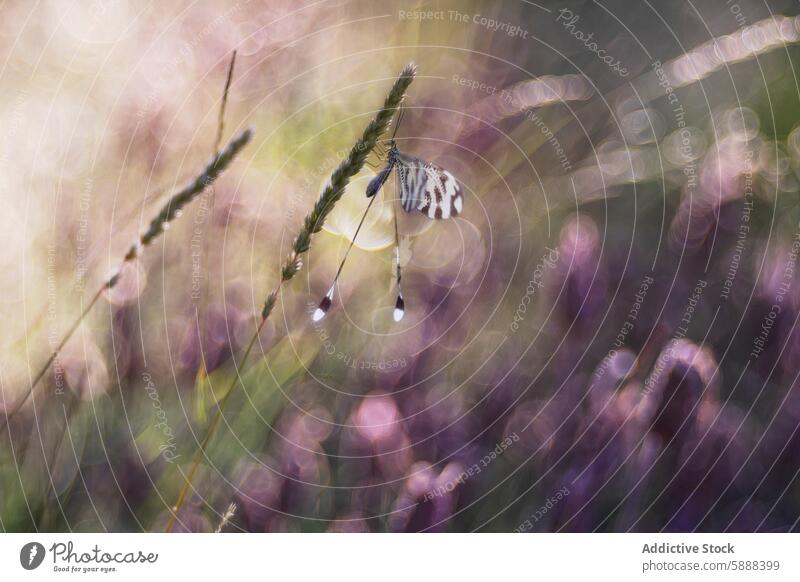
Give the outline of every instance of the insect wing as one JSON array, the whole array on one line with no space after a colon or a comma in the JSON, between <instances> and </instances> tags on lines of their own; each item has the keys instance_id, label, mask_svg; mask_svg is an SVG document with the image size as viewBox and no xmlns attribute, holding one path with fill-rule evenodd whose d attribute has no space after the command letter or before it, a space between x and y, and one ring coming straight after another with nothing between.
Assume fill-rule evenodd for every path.
<instances>
[{"instance_id":1,"label":"insect wing","mask_svg":"<svg viewBox=\"0 0 800 582\"><path fill-rule=\"evenodd\" d=\"M422 213L427 215L431 219L446 219L458 216L463 209L463 198L460 186L451 173L429 163L427 170L428 177L425 183L423 202L418 208Z\"/></svg>"},{"instance_id":2,"label":"insect wing","mask_svg":"<svg viewBox=\"0 0 800 582\"><path fill-rule=\"evenodd\" d=\"M403 208L407 213L418 208L423 199L423 191L424 183L427 178L424 167L425 163L421 160L400 153L396 164L398 181L400 188L400 201Z\"/></svg>"},{"instance_id":3,"label":"insect wing","mask_svg":"<svg viewBox=\"0 0 800 582\"><path fill-rule=\"evenodd\" d=\"M417 209L431 219L446 219L457 216L463 211L463 197L460 186L452 174L434 164L409 156L401 154L398 159L397 168L400 185L401 204L406 212Z\"/></svg>"}]
</instances>

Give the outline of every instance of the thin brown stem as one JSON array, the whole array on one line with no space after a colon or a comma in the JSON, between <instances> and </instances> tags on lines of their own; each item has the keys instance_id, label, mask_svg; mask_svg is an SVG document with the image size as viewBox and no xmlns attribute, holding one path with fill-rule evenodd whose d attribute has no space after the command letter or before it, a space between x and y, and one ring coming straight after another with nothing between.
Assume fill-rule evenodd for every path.
<instances>
[{"instance_id":1,"label":"thin brown stem","mask_svg":"<svg viewBox=\"0 0 800 582\"><path fill-rule=\"evenodd\" d=\"M224 87L218 118L218 125L216 138L213 150L214 152L218 151L220 144L221 144L224 131L224 127L225 115L228 99L229 90L231 85L237 53L235 49L232 54L227 74L226 82Z\"/></svg>"},{"instance_id":2,"label":"thin brown stem","mask_svg":"<svg viewBox=\"0 0 800 582\"><path fill-rule=\"evenodd\" d=\"M226 405L237 383L241 378L241 374L237 373L233 378L226 393L219 402L217 411L205 434L194 456L193 460L170 517L165 528L165 532L171 532L175 524L178 515L187 497L192 482L209 443L222 417ZM238 370L243 370L246 362L267 319L262 318L246 349L238 366Z\"/></svg>"},{"instance_id":3,"label":"thin brown stem","mask_svg":"<svg viewBox=\"0 0 800 582\"><path fill-rule=\"evenodd\" d=\"M33 380L30 387L21 400L14 408L11 412L5 415L1 422L0 431L2 431L11 419L27 402L51 365L55 362L59 354L89 312L101 297L103 292L110 286L108 282L100 288L82 311L79 317L73 323L69 329Z\"/></svg>"},{"instance_id":4,"label":"thin brown stem","mask_svg":"<svg viewBox=\"0 0 800 582\"><path fill-rule=\"evenodd\" d=\"M35 377L20 403L4 416L0 430L4 428L10 420L26 403L60 352L105 291L114 287L120 279L122 266L138 257L141 249L148 246L164 231L165 225L175 218L181 209L215 181L252 137L252 130L246 129L229 142L225 149L217 153L201 174L170 198L151 222L149 227L136 243L131 246L121 262L120 267L100 288L69 329Z\"/></svg>"},{"instance_id":5,"label":"thin brown stem","mask_svg":"<svg viewBox=\"0 0 800 582\"><path fill-rule=\"evenodd\" d=\"M219 110L216 136L213 151L218 151L224 132L225 117L230 87L232 82L237 53L235 49L231 56ZM207 318L211 278L207 276L199 306L196 311L196 316L199 329L199 349L202 355L206 349L208 331ZM200 259L205 259L206 265L206 273L210 272L209 236L208 231L213 228L215 211L215 190L210 188L208 198L208 213L205 226L206 234L203 238L203 247ZM205 357L201 357L196 377L196 384L201 387L207 378L207 367L205 361Z\"/></svg>"}]
</instances>

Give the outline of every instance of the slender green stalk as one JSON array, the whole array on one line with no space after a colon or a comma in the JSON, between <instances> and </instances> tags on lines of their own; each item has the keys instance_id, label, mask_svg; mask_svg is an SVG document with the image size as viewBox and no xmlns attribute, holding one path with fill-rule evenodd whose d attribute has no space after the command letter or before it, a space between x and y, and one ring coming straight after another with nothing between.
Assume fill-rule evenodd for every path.
<instances>
[{"instance_id":1,"label":"slender green stalk","mask_svg":"<svg viewBox=\"0 0 800 582\"><path fill-rule=\"evenodd\" d=\"M179 511L182 507L189 492L191 484L198 469L203 455L222 417L223 412L228 401L230 395L235 387L239 375L235 375L226 393L219 402L218 410L210 424L198 448L189 471L186 477L185 483L180 492L164 532L170 532L173 528ZM244 364L252 350L261 331L266 321L266 318L262 318L244 353L241 360L240 367Z\"/></svg>"},{"instance_id":2,"label":"slender green stalk","mask_svg":"<svg viewBox=\"0 0 800 582\"><path fill-rule=\"evenodd\" d=\"M175 218L184 206L193 200L218 178L240 151L252 138L252 129L245 129L229 142L224 150L217 152L203 172L181 190L172 196L152 220L148 228L137 243L133 245L125 256L126 261L136 257L139 249L147 246L164 231L164 227Z\"/></svg>"},{"instance_id":3,"label":"slender green stalk","mask_svg":"<svg viewBox=\"0 0 800 582\"><path fill-rule=\"evenodd\" d=\"M235 49L232 53L225 84L218 116L218 124L216 138L214 144L213 152L217 152L221 144L224 131L224 124L229 92L232 81L235 64L236 60L237 52Z\"/></svg>"},{"instance_id":4,"label":"slender green stalk","mask_svg":"<svg viewBox=\"0 0 800 582\"><path fill-rule=\"evenodd\" d=\"M119 280L122 266L138 257L142 249L148 246L162 233L169 222L176 218L180 210L195 198L223 172L252 137L252 130L246 129L229 142L225 149L217 153L203 171L198 176L170 198L151 222L148 228L138 241L132 245L124 257L117 271L101 286L59 343L33 380L30 387L18 405L1 420L0 431L4 428L15 414L24 406L60 352L105 291L113 288Z\"/></svg>"},{"instance_id":5,"label":"slender green stalk","mask_svg":"<svg viewBox=\"0 0 800 582\"><path fill-rule=\"evenodd\" d=\"M309 250L312 236L321 231L325 221L335 205L341 198L349 181L362 169L367 157L376 144L381 135L386 131L416 73L416 68L412 62L403 69L386 98L382 107L364 130L360 138L351 149L348 155L334 171L311 211L305 218L302 228L294 240L292 248L281 270L280 282L268 295L261 313L260 321L238 365L238 369L242 370L264 325L277 302L281 287L295 276L302 266L301 255ZM165 528L166 533L172 531L180 511L185 502L200 463L205 455L206 449L218 425L226 404L239 382L241 376L237 373L233 377L228 389L219 402L217 411L196 451L191 465Z\"/></svg>"},{"instance_id":6,"label":"slender green stalk","mask_svg":"<svg viewBox=\"0 0 800 582\"><path fill-rule=\"evenodd\" d=\"M233 50L223 91L218 115L217 130L213 151L218 152L224 132L225 117L230 87L232 82L236 59L237 51ZM207 316L209 297L210 278L203 287L203 292L199 304L196 308L196 317L199 328L199 347L202 355L206 347L208 331ZM209 190L208 201L208 214L205 224L206 229L213 228L215 209L215 192L213 188ZM204 357L201 357L196 376L196 384L199 390L203 390L207 376L207 371ZM203 245L201 259L206 258L206 271L210 271L210 257L208 248L209 242L209 235L203 236Z\"/></svg>"}]
</instances>

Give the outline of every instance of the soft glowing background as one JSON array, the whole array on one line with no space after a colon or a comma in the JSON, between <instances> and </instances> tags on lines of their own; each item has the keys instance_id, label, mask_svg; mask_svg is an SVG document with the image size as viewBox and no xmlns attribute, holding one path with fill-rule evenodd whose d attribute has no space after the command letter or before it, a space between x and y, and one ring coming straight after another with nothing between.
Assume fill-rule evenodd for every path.
<instances>
[{"instance_id":1,"label":"soft glowing background","mask_svg":"<svg viewBox=\"0 0 800 582\"><path fill-rule=\"evenodd\" d=\"M406 319L393 326L392 212L384 201L375 206L344 273L329 318L312 325L308 311L327 289L364 208L369 168L354 182L283 296L242 376L244 389L232 401L180 517L180 529L213 532L231 501L238 507L226 529L259 531L514 530L797 530L800 516L797 363L798 284L790 258L798 227L798 86L794 67L800 31L793 2L636 4L628 2L382 2L254 0L228 3L78 2L4 3L0 9L0 316L0 407L12 410L51 350L168 194L203 167L212 151L229 52L239 50L224 133L253 125L257 138L215 186L211 195L192 204L83 323L36 397L0 436L0 527L5 530L157 530L164 526L187 464L232 373L301 220L405 62L419 65L399 138L400 148L451 170L466 191L464 216L436 225L417 216L401 216ZM625 78L608 68L556 19L561 8L580 16L575 25L628 67ZM782 282L791 285L759 358L748 357ZM654 277L635 322L614 356L608 356L647 275ZM707 282L685 334L677 331L698 280ZM744 242L737 238L749 187L754 210ZM674 88L686 128L682 128L659 80ZM400 16L415 10L444 11L443 18L421 21ZM514 36L481 24L481 17L521 28ZM211 372L208 383L195 383L202 356ZM510 435L517 437L485 466L480 463ZM459 474L477 463L482 470L458 484ZM729 296L722 294L735 264Z\"/></svg>"}]
</instances>

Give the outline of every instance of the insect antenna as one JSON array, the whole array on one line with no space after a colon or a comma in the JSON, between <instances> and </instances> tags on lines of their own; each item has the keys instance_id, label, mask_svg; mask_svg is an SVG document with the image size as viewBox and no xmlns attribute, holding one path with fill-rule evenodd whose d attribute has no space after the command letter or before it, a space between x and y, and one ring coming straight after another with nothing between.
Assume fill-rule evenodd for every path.
<instances>
[{"instance_id":1,"label":"insect antenna","mask_svg":"<svg viewBox=\"0 0 800 582\"><path fill-rule=\"evenodd\" d=\"M337 271L332 284L328 291L319 304L312 316L312 321L317 322L324 318L331 306L337 281L342 272L343 268L358 235L363 225L369 211L377 196L371 198L364 213L361 218Z\"/></svg>"},{"instance_id":2,"label":"insect antenna","mask_svg":"<svg viewBox=\"0 0 800 582\"><path fill-rule=\"evenodd\" d=\"M393 131L391 140L393 141L395 138L400 125L403 119L406 110L405 106L401 104L397 117L396 123Z\"/></svg>"},{"instance_id":3,"label":"insect antenna","mask_svg":"<svg viewBox=\"0 0 800 582\"><path fill-rule=\"evenodd\" d=\"M377 155L380 160L386 160L390 148L389 144L393 143L405 110L405 106L401 105L398 110L397 116L391 138L387 140L378 141L372 151L378 154Z\"/></svg>"}]
</instances>

